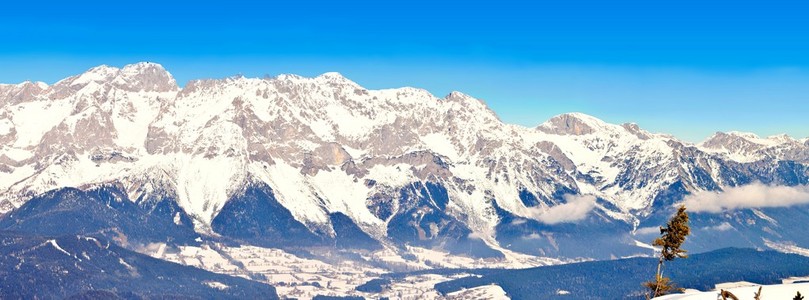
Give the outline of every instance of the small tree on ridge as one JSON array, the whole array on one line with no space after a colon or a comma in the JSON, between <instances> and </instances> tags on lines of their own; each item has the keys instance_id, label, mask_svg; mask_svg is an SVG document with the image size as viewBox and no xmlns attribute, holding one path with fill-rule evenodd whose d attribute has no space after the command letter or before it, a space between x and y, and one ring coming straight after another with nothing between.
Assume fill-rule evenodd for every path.
<instances>
[{"instance_id":1,"label":"small tree on ridge","mask_svg":"<svg viewBox=\"0 0 809 300\"><path fill-rule=\"evenodd\" d=\"M662 268L664 261L670 261L676 258L687 258L687 251L680 248L689 234L690 234L689 219L685 206L680 206L677 212L668 222L665 228L660 227L661 237L654 240L653 245L661 247L661 251L655 279L644 283L643 285L651 290L650 298L652 298L668 294L674 291L680 291L672 284L670 279L662 275Z\"/></svg>"}]
</instances>

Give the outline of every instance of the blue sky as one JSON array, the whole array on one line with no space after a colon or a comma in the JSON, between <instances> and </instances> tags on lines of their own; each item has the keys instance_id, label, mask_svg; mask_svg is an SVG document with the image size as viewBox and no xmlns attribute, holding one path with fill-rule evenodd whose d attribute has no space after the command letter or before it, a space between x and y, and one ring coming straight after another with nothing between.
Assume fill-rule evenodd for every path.
<instances>
[{"instance_id":1,"label":"blue sky","mask_svg":"<svg viewBox=\"0 0 809 300\"><path fill-rule=\"evenodd\" d=\"M439 2L417 1L265 1L191 2L141 1L128 4L94 1L64 3L43 1L3 5L0 15L0 82L12 83L30 79L51 82L101 64L120 65L140 61L161 62L181 83L194 78L220 78L236 74L259 76L292 73L310 76L334 70L369 88L408 86L423 87L440 96L455 89L485 100L506 122L533 126L556 114L574 111L587 113L613 123L634 122L651 131L671 133L686 140L699 141L715 131L740 130L766 135L785 133L798 137L809 137L809 16L809 5L796 1L556 1Z\"/></svg>"}]
</instances>

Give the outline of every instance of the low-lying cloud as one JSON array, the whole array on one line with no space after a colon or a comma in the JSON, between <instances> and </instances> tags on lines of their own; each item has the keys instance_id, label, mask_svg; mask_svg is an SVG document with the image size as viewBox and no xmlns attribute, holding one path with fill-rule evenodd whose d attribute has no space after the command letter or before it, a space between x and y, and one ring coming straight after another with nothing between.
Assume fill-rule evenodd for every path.
<instances>
[{"instance_id":1,"label":"low-lying cloud","mask_svg":"<svg viewBox=\"0 0 809 300\"><path fill-rule=\"evenodd\" d=\"M700 191L692 194L685 197L683 203L690 211L715 213L740 209L772 207L785 207L804 204L809 204L809 185L797 186L778 186L766 185L762 183L753 183L748 185L736 187L727 188L722 192Z\"/></svg>"},{"instance_id":2,"label":"low-lying cloud","mask_svg":"<svg viewBox=\"0 0 809 300\"><path fill-rule=\"evenodd\" d=\"M511 223L511 225L521 225L526 223L528 222L524 219L514 219Z\"/></svg>"},{"instance_id":3,"label":"low-lying cloud","mask_svg":"<svg viewBox=\"0 0 809 300\"><path fill-rule=\"evenodd\" d=\"M467 237L467 238L472 239L482 240L482 236L479 234L475 232L470 232Z\"/></svg>"},{"instance_id":4,"label":"low-lying cloud","mask_svg":"<svg viewBox=\"0 0 809 300\"><path fill-rule=\"evenodd\" d=\"M573 223L584 219L595 206L596 198L591 195L572 195L570 194L565 196L566 203L550 207L548 210L544 210L537 209L533 211L536 219L543 223L551 225L561 223Z\"/></svg>"},{"instance_id":5,"label":"low-lying cloud","mask_svg":"<svg viewBox=\"0 0 809 300\"><path fill-rule=\"evenodd\" d=\"M640 227L642 228L637 228L634 233L634 235L639 235L656 234L660 234L660 227Z\"/></svg>"},{"instance_id":6,"label":"low-lying cloud","mask_svg":"<svg viewBox=\"0 0 809 300\"><path fill-rule=\"evenodd\" d=\"M733 227L730 223L726 222L723 222L723 223L713 226L711 226L703 227L703 230L714 231L722 231L720 232L727 231L733 229Z\"/></svg>"}]
</instances>

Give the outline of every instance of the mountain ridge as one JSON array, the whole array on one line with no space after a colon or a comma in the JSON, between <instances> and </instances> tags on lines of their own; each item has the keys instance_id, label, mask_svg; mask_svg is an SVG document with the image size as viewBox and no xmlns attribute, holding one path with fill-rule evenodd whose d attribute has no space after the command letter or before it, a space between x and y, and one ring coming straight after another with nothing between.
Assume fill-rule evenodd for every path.
<instances>
[{"instance_id":1,"label":"mountain ridge","mask_svg":"<svg viewBox=\"0 0 809 300\"><path fill-rule=\"evenodd\" d=\"M399 244L417 243L426 247L465 248L451 243L481 243L494 248L507 247L501 230L510 230L516 240L536 242L543 252L561 252L556 245L560 238L575 238L577 228L535 238L537 228L511 228L501 220L543 220L537 216L557 212L553 208L580 204L590 210L584 219L561 219L560 224L575 223L584 227L617 222L633 231L692 192L721 190L758 181L783 185L804 185L808 183L809 146L794 139L780 138L763 147L732 147L756 143L753 136L727 134L734 138L695 145L664 134L649 133L633 123L614 125L581 113L560 114L534 128L504 123L482 101L456 91L441 99L420 88L369 90L335 72L310 78L288 74L266 79L236 77L190 81L181 89L168 71L153 63L140 63L118 68L101 66L46 87L30 83L17 89L0 86L0 122L8 129L0 137L0 211L8 211L49 190L115 182L123 186L131 201L143 201L162 194L171 199L193 220L195 230L209 235L216 232L210 225L226 204L257 184L268 185L273 194L250 201L276 201L298 222L319 236L330 239L337 235L332 223L334 212L346 216L372 238ZM592 206L577 199L593 196Z\"/></svg>"}]
</instances>

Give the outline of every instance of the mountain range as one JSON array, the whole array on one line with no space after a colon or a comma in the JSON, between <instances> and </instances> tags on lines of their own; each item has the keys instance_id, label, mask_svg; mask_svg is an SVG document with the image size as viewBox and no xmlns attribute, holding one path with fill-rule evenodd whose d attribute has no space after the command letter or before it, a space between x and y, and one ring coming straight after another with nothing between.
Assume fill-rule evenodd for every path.
<instances>
[{"instance_id":1,"label":"mountain range","mask_svg":"<svg viewBox=\"0 0 809 300\"><path fill-rule=\"evenodd\" d=\"M0 229L51 236L99 234L124 245L155 243L195 244L202 239L219 239L266 247L333 247L372 252L383 248L406 252L409 246L437 249L456 255L499 258L514 252L543 257L596 259L651 254L649 243L678 203L689 203L694 233L687 246L695 253L729 246L762 248L799 249L809 246L803 227L809 220L809 139L797 139L784 135L764 137L738 132L718 132L700 144L686 142L669 135L649 132L634 124L610 124L580 112L558 115L533 128L503 123L484 102L456 91L441 99L419 88L369 90L334 72L311 78L289 75L273 77L193 80L180 87L169 72L156 63L139 63L117 68L103 65L50 85L39 82L0 85ZM746 201L724 198L739 194L752 196Z\"/></svg>"}]
</instances>

